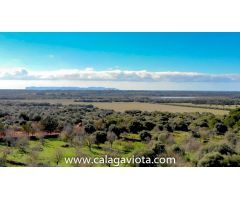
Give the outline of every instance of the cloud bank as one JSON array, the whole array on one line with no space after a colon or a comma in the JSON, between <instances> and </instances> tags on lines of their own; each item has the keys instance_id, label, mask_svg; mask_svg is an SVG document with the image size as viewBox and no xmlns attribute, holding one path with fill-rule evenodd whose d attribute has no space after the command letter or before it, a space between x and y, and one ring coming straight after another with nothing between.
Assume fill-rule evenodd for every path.
<instances>
[{"instance_id":1,"label":"cloud bank","mask_svg":"<svg viewBox=\"0 0 240 200\"><path fill-rule=\"evenodd\" d=\"M110 70L98 71L91 68L87 68L82 70L78 69L63 69L47 71L34 71L23 68L1 69L0 67L0 80L62 80L85 81L118 81L153 82L240 82L240 74L213 74L193 72L176 72L178 71L155 72L144 70L135 71L125 70L115 69L117 70Z\"/></svg>"}]
</instances>

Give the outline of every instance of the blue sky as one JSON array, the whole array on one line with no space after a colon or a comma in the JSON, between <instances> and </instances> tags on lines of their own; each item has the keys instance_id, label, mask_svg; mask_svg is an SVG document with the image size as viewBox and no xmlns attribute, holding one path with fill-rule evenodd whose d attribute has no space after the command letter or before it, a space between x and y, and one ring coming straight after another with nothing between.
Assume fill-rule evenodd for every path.
<instances>
[{"instance_id":1,"label":"blue sky","mask_svg":"<svg viewBox=\"0 0 240 200\"><path fill-rule=\"evenodd\" d=\"M240 75L240 33L0 33L0 80L4 83L11 81L10 88L23 88L30 85L69 86L115 86L121 89L158 89L203 90L239 90ZM191 88L189 83L193 83Z\"/></svg>"}]
</instances>

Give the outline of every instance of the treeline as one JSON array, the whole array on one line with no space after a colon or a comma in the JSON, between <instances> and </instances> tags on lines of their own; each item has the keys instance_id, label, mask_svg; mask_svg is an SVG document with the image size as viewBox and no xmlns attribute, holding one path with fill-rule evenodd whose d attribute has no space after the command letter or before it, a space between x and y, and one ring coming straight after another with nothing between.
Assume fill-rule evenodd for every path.
<instances>
[{"instance_id":1,"label":"treeline","mask_svg":"<svg viewBox=\"0 0 240 200\"><path fill-rule=\"evenodd\" d=\"M51 90L47 91L45 90L41 91L27 90L0 90L0 100L22 100L29 99L27 100L36 99L75 99L75 101L86 102L138 102L161 103L187 103L202 104L225 105L236 105L240 104L240 92L227 92L193 91L133 91L111 90L102 91L94 90L79 91L69 90Z\"/></svg>"}]
</instances>

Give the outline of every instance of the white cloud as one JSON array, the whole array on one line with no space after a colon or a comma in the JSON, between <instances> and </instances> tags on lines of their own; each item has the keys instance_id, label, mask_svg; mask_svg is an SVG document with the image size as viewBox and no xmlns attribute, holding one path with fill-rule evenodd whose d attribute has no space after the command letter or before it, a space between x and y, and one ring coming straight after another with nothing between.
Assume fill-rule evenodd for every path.
<instances>
[{"instance_id":1,"label":"white cloud","mask_svg":"<svg viewBox=\"0 0 240 200\"><path fill-rule=\"evenodd\" d=\"M48 71L35 71L22 68L11 68L9 69L0 69L0 80L60 80L83 81L115 81L150 82L240 82L240 74L212 74L193 72L178 72L174 71L160 72L155 72L144 70L132 71L134 70L123 70L117 69L98 71L91 68L87 68L82 70L78 69L63 69Z\"/></svg>"}]
</instances>

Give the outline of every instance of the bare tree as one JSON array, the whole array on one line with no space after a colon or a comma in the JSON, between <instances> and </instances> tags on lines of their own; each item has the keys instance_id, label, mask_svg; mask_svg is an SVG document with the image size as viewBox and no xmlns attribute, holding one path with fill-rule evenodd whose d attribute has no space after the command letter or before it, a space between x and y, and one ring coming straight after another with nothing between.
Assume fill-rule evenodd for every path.
<instances>
[{"instance_id":1,"label":"bare tree","mask_svg":"<svg viewBox=\"0 0 240 200\"><path fill-rule=\"evenodd\" d=\"M108 132L107 135L107 140L109 141L110 145L111 149L114 142L117 138L116 134L112 132Z\"/></svg>"},{"instance_id":2,"label":"bare tree","mask_svg":"<svg viewBox=\"0 0 240 200\"><path fill-rule=\"evenodd\" d=\"M39 156L39 152L37 150L33 149L32 149L29 154L29 159L28 157L27 162L28 166L37 166L38 164Z\"/></svg>"},{"instance_id":3,"label":"bare tree","mask_svg":"<svg viewBox=\"0 0 240 200\"><path fill-rule=\"evenodd\" d=\"M95 135L92 134L90 135L85 134L83 137L83 141L86 146L88 147L91 152L92 150L92 145L95 143L96 139Z\"/></svg>"},{"instance_id":4,"label":"bare tree","mask_svg":"<svg viewBox=\"0 0 240 200\"><path fill-rule=\"evenodd\" d=\"M57 167L61 161L62 160L64 155L63 154L62 150L59 148L58 147L55 151L54 156L54 162L55 160Z\"/></svg>"},{"instance_id":5,"label":"bare tree","mask_svg":"<svg viewBox=\"0 0 240 200\"><path fill-rule=\"evenodd\" d=\"M21 153L26 153L27 151L27 149L29 145L29 141L28 137L22 136L24 137L21 137L17 139L17 143L16 144L18 148Z\"/></svg>"}]
</instances>

